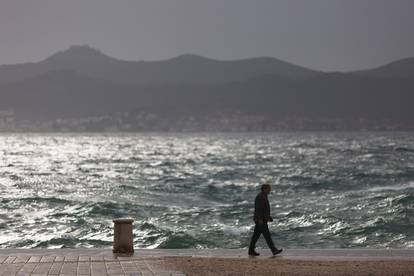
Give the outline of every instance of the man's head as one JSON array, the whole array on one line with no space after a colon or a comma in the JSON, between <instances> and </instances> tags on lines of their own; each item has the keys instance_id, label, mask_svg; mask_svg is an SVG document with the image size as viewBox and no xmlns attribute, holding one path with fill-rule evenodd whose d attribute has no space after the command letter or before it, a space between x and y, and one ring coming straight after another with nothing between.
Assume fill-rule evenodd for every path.
<instances>
[{"instance_id":1,"label":"man's head","mask_svg":"<svg viewBox=\"0 0 414 276\"><path fill-rule=\"evenodd\" d=\"M271 188L270 184L263 184L261 187L261 191L266 194L269 194L271 190Z\"/></svg>"}]
</instances>

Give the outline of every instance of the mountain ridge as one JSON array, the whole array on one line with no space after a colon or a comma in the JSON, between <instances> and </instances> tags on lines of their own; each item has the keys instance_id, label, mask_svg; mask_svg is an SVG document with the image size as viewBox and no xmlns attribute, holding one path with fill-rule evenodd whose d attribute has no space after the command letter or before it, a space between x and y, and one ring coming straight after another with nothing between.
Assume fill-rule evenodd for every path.
<instances>
[{"instance_id":1,"label":"mountain ridge","mask_svg":"<svg viewBox=\"0 0 414 276\"><path fill-rule=\"evenodd\" d=\"M319 72L274 58L267 57L251 58L235 60L217 60L194 54L186 54L177 56L170 59L154 61L129 61L113 58L96 49L86 46L72 46L66 50L58 52L39 62L9 65L0 65L0 83L22 80L26 78L36 76L52 70L72 69L91 77L106 79L121 83L137 84L150 83L203 83L207 84L237 81L259 76L263 74L276 74L286 77L303 79L318 74Z\"/></svg>"},{"instance_id":2,"label":"mountain ridge","mask_svg":"<svg viewBox=\"0 0 414 276\"><path fill-rule=\"evenodd\" d=\"M366 76L382 77L393 78L397 78L408 79L406 78L414 79L414 57L409 57L387 63L381 66L376 67L372 69L362 70L352 72L355 74Z\"/></svg>"},{"instance_id":3,"label":"mountain ridge","mask_svg":"<svg viewBox=\"0 0 414 276\"><path fill-rule=\"evenodd\" d=\"M203 84L221 83L239 81L266 75L274 75L299 80L309 79L324 74L330 74L335 72L324 72L308 68L271 57L257 57L229 60L221 60L209 58L196 54L183 54L169 59L149 61L139 60L123 60L109 56L97 49L84 45L74 45L65 50L57 52L38 62L15 64L0 65L0 83L18 81L51 71L68 69L76 71L87 76L109 80L122 84L148 84L163 83L178 84L182 83ZM341 72L363 76L414 79L414 58L404 58L371 69Z\"/></svg>"}]
</instances>

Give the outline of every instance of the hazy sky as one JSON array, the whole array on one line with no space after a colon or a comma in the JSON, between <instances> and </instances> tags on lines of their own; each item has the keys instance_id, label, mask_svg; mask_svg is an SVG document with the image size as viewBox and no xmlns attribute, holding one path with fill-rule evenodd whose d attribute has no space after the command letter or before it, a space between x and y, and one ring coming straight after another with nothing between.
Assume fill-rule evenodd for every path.
<instances>
[{"instance_id":1,"label":"hazy sky","mask_svg":"<svg viewBox=\"0 0 414 276\"><path fill-rule=\"evenodd\" d=\"M28 61L39 61L59 50L63 50L74 44L87 44L117 58L132 60L152 60L163 59L186 53L192 53L219 59L233 59L260 56L270 56L315 69L326 70L350 70L374 67L401 58L414 56L414 0L213 0L0 0L0 64L17 63Z\"/></svg>"}]
</instances>

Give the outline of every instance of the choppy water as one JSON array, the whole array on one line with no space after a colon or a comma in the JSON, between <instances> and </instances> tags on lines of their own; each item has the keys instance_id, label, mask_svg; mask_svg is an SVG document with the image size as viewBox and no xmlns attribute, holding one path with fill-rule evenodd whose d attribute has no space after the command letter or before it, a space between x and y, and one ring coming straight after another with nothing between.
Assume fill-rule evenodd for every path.
<instances>
[{"instance_id":1,"label":"choppy water","mask_svg":"<svg viewBox=\"0 0 414 276\"><path fill-rule=\"evenodd\" d=\"M268 134L130 134L126 135L30 134L0 134L0 247L110 247L112 240L112 219L118 217L133 217L136 221L134 226L136 248L222 248L247 247L252 230L253 201L260 184L266 181L274 186L269 198L275 222L270 225L276 244L285 247L414 247L414 133L272 133Z\"/></svg>"}]
</instances>

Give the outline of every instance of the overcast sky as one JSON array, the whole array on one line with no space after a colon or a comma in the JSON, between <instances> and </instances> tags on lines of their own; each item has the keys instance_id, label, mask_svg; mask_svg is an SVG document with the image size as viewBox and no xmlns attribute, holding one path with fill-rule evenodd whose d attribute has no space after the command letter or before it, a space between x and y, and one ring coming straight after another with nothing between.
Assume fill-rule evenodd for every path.
<instances>
[{"instance_id":1,"label":"overcast sky","mask_svg":"<svg viewBox=\"0 0 414 276\"><path fill-rule=\"evenodd\" d=\"M401 58L414 56L414 0L146 0L0 0L0 64L7 64L41 60L57 51L66 49L71 45L86 44L98 49L107 54L118 58L130 60L156 60L168 58L187 53L197 54L218 59L235 59L260 56L270 56L311 68L328 71L344 71L374 67Z\"/></svg>"}]
</instances>

